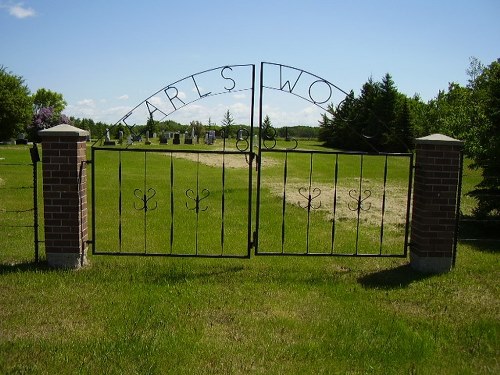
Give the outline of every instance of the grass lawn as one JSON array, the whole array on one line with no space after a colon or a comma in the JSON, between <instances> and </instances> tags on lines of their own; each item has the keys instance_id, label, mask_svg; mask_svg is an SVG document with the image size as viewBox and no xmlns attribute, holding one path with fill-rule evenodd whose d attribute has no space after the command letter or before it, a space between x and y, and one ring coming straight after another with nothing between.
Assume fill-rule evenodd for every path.
<instances>
[{"instance_id":1,"label":"grass lawn","mask_svg":"<svg viewBox=\"0 0 500 375\"><path fill-rule=\"evenodd\" d=\"M498 283L500 272L498 243L459 244L456 268L451 273L435 276L426 276L410 270L407 259L258 257L246 259L145 258L133 257L89 256L90 265L78 271L53 270L33 264L32 237L27 234L14 236L17 242L12 246L11 230L2 229L0 244L0 373L71 374L167 374L253 373L286 374L346 373L353 374L495 374L500 372L500 294ZM0 147L2 161L30 162L27 147ZM5 210L11 200L15 201L25 190L10 190L1 190L0 209ZM20 173L7 172L0 164L0 176L5 187L20 177ZM463 193L478 176L468 171ZM115 237L110 237L109 245L116 245ZM6 199L5 192L11 191L12 198ZM106 236L101 244L108 247Z\"/></svg>"}]
</instances>

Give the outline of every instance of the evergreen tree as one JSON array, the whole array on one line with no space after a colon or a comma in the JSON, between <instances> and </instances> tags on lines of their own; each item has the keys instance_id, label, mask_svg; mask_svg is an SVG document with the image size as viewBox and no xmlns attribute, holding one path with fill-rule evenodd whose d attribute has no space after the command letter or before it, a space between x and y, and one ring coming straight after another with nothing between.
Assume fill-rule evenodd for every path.
<instances>
[{"instance_id":1,"label":"evergreen tree","mask_svg":"<svg viewBox=\"0 0 500 375\"><path fill-rule=\"evenodd\" d=\"M149 137L152 137L154 133L156 133L158 126L158 121L154 120L153 116L151 114L148 119L144 132L149 132Z\"/></svg>"},{"instance_id":2,"label":"evergreen tree","mask_svg":"<svg viewBox=\"0 0 500 375\"><path fill-rule=\"evenodd\" d=\"M336 108L330 103L327 108L327 113L323 114L322 118L319 122L320 126L319 135L319 140L324 142L326 146L339 149L356 149L359 144L362 137L358 130L355 129L357 117L357 102L352 91Z\"/></svg>"},{"instance_id":3,"label":"evergreen tree","mask_svg":"<svg viewBox=\"0 0 500 375\"><path fill-rule=\"evenodd\" d=\"M228 138L230 136L234 136L234 129L233 131L234 120L229 110L227 110L222 120L222 125L224 129L224 137Z\"/></svg>"},{"instance_id":4,"label":"evergreen tree","mask_svg":"<svg viewBox=\"0 0 500 375\"><path fill-rule=\"evenodd\" d=\"M263 137L266 139L266 137L271 137L271 134L274 134L272 124L270 119L268 115L266 115L262 124Z\"/></svg>"}]
</instances>

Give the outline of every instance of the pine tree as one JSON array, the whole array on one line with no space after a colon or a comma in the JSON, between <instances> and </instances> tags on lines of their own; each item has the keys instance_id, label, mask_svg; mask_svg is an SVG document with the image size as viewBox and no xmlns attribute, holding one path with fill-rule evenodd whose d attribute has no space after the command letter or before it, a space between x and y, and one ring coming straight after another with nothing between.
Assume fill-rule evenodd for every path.
<instances>
[{"instance_id":1,"label":"pine tree","mask_svg":"<svg viewBox=\"0 0 500 375\"><path fill-rule=\"evenodd\" d=\"M224 128L224 137L228 138L230 136L235 134L232 134L234 130L232 128L234 124L234 120L228 109L224 116L222 120L222 125Z\"/></svg>"}]
</instances>

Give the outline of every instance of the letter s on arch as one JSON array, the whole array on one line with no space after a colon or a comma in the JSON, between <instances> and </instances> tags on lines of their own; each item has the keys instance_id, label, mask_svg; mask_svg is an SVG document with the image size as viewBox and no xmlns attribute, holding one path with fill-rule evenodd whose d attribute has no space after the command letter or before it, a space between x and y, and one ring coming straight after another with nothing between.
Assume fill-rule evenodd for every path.
<instances>
[{"instance_id":1,"label":"letter s on arch","mask_svg":"<svg viewBox=\"0 0 500 375\"><path fill-rule=\"evenodd\" d=\"M232 71L232 68L228 66L224 66L226 67L222 68L221 73L222 78L232 81L232 86L233 87L229 88L225 86L223 87L228 91L230 91L234 89L236 85L235 80L229 77L226 77L224 74L225 70L228 69Z\"/></svg>"}]
</instances>

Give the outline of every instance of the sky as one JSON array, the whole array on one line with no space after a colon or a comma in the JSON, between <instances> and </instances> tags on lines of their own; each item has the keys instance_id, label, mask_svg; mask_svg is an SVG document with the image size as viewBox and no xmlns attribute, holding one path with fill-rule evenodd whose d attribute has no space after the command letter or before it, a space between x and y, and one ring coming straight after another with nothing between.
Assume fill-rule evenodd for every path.
<instances>
[{"instance_id":1,"label":"sky","mask_svg":"<svg viewBox=\"0 0 500 375\"><path fill-rule=\"evenodd\" d=\"M186 124L193 120L220 124L227 109L237 124L250 124L252 97L254 97L254 123L258 124L259 110L261 61L283 65L264 64L262 116L268 115L274 126L317 125L328 102L336 105L350 89L358 95L362 86L370 77L379 82L386 73L391 74L398 90L409 96L417 94L425 101L432 99L452 81L466 86L469 59L474 56L487 66L500 56L500 0L371 0L338 1L334 0L254 0L250 1L194 0L177 1L157 0L130 1L126 0L93 0L79 1L57 0L0 0L0 66L23 78L32 93L41 88L61 93L68 104L63 113L69 116L90 118L112 124L125 120L129 125L145 123L150 112L157 119L171 119ZM252 79L252 64L255 64L255 80ZM252 82L256 91L252 96Z\"/></svg>"}]
</instances>

